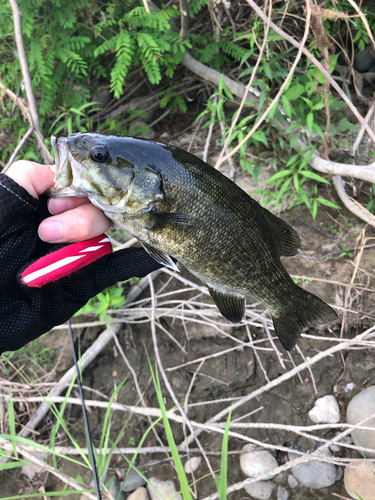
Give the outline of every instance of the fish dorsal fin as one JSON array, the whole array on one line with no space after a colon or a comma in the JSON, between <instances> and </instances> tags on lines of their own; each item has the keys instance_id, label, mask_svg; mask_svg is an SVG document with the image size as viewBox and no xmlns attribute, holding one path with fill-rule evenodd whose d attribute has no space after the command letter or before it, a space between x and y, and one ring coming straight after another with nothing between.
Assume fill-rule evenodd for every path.
<instances>
[{"instance_id":1,"label":"fish dorsal fin","mask_svg":"<svg viewBox=\"0 0 375 500\"><path fill-rule=\"evenodd\" d=\"M276 216L266 209L263 209L264 213L273 232L277 237L279 244L279 256L293 256L297 254L299 249L301 246L301 241L299 236L295 230L287 223L281 219Z\"/></svg>"},{"instance_id":2,"label":"fish dorsal fin","mask_svg":"<svg viewBox=\"0 0 375 500\"><path fill-rule=\"evenodd\" d=\"M153 247L144 242L140 241L143 247L150 256L157 262L162 265L170 268L175 271L179 272L178 268L170 256L164 252Z\"/></svg>"},{"instance_id":3,"label":"fish dorsal fin","mask_svg":"<svg viewBox=\"0 0 375 500\"><path fill-rule=\"evenodd\" d=\"M235 324L240 323L245 313L245 305L246 303L245 296L232 294L224 293L216 289L212 288L207 285L210 294L213 300L218 308L220 312L230 323Z\"/></svg>"}]
</instances>

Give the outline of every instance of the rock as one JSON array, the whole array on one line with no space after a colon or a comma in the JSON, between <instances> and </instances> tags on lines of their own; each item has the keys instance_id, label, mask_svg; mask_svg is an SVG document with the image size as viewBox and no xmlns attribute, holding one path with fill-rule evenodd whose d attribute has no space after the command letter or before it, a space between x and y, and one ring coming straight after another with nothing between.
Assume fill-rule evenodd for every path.
<instances>
[{"instance_id":1,"label":"rock","mask_svg":"<svg viewBox=\"0 0 375 500\"><path fill-rule=\"evenodd\" d=\"M287 500L289 496L289 494L287 490L283 487L279 486L277 490L277 500Z\"/></svg>"},{"instance_id":2,"label":"rock","mask_svg":"<svg viewBox=\"0 0 375 500\"><path fill-rule=\"evenodd\" d=\"M163 481L153 477L149 478L149 484L147 484L147 490L151 500L183 500L181 495L178 495L173 482L171 481Z\"/></svg>"},{"instance_id":3,"label":"rock","mask_svg":"<svg viewBox=\"0 0 375 500\"><path fill-rule=\"evenodd\" d=\"M245 445L243 449L244 453L240 457L240 465L242 470L247 476L251 477L255 477L273 470L279 465L276 460L267 450L262 450L254 451L254 445Z\"/></svg>"},{"instance_id":4,"label":"rock","mask_svg":"<svg viewBox=\"0 0 375 500\"><path fill-rule=\"evenodd\" d=\"M348 424L355 425L375 413L375 386L370 386L355 396L349 403L346 415ZM366 457L370 458L375 457L375 429L374 432L363 430L359 430L357 429L352 431L351 435L354 443L363 448L370 448L374 450L373 452L363 452ZM363 426L375 428L375 416L363 424Z\"/></svg>"},{"instance_id":5,"label":"rock","mask_svg":"<svg viewBox=\"0 0 375 500\"><path fill-rule=\"evenodd\" d=\"M145 484L145 480L140 476L136 470L132 468L127 475L125 474L124 482L123 480L121 483L121 488L123 492L129 492L133 491L142 486Z\"/></svg>"},{"instance_id":6,"label":"rock","mask_svg":"<svg viewBox=\"0 0 375 500\"><path fill-rule=\"evenodd\" d=\"M329 447L332 452L338 453L341 449L340 444L352 444L352 441L350 436L344 436L338 441L334 444L330 445L330 447ZM337 432L336 431L336 436L341 433Z\"/></svg>"},{"instance_id":7,"label":"rock","mask_svg":"<svg viewBox=\"0 0 375 500\"><path fill-rule=\"evenodd\" d=\"M288 477L288 483L291 488L295 488L298 484L298 482L296 478L291 474Z\"/></svg>"},{"instance_id":8,"label":"rock","mask_svg":"<svg viewBox=\"0 0 375 500\"><path fill-rule=\"evenodd\" d=\"M315 423L335 423L339 422L341 417L339 407L335 398L331 395L327 395L320 398L315 401L315 406L308 413L311 420Z\"/></svg>"},{"instance_id":9,"label":"rock","mask_svg":"<svg viewBox=\"0 0 375 500\"><path fill-rule=\"evenodd\" d=\"M21 470L22 474L26 475L30 481L31 480L32 480L36 474L42 473L46 470L41 466L39 466L32 463L30 463L30 464L22 466Z\"/></svg>"},{"instance_id":10,"label":"rock","mask_svg":"<svg viewBox=\"0 0 375 500\"><path fill-rule=\"evenodd\" d=\"M344 475L344 471L343 467L341 467L337 466L336 477L336 482L341 480L342 479Z\"/></svg>"},{"instance_id":11,"label":"rock","mask_svg":"<svg viewBox=\"0 0 375 500\"><path fill-rule=\"evenodd\" d=\"M143 487L139 487L132 493L127 497L127 500L148 500L149 498L146 488Z\"/></svg>"},{"instance_id":12,"label":"rock","mask_svg":"<svg viewBox=\"0 0 375 500\"><path fill-rule=\"evenodd\" d=\"M334 484L336 480L336 467L334 464L327 462L323 462L315 460L311 460L311 461L299 464L291 468L291 470L296 479L305 486L314 489L318 489L330 486ZM288 453L290 461L301 456L293 453Z\"/></svg>"},{"instance_id":13,"label":"rock","mask_svg":"<svg viewBox=\"0 0 375 500\"><path fill-rule=\"evenodd\" d=\"M32 463L29 464L24 466L22 466L21 470L22 474L26 475L29 479L30 480L32 480L36 474L42 473L45 472L45 468L36 464ZM40 460L43 461L45 460L46 456L44 453L35 453L34 451L33 455Z\"/></svg>"},{"instance_id":14,"label":"rock","mask_svg":"<svg viewBox=\"0 0 375 500\"><path fill-rule=\"evenodd\" d=\"M190 474L194 472L199 466L201 462L201 457L196 456L198 457L193 457L186 461L184 468L185 472Z\"/></svg>"},{"instance_id":15,"label":"rock","mask_svg":"<svg viewBox=\"0 0 375 500\"><path fill-rule=\"evenodd\" d=\"M116 499L117 500L125 500L126 496L122 491L120 494L120 487L121 489L120 483L117 477L116 476L112 478L111 478L109 482L107 484L108 491L112 498Z\"/></svg>"},{"instance_id":16,"label":"rock","mask_svg":"<svg viewBox=\"0 0 375 500\"><path fill-rule=\"evenodd\" d=\"M271 483L262 481L256 481L258 482L251 483L247 485L244 487L246 491L251 497L262 500L267 500L271 497L273 489L273 485Z\"/></svg>"},{"instance_id":17,"label":"rock","mask_svg":"<svg viewBox=\"0 0 375 500\"><path fill-rule=\"evenodd\" d=\"M350 465L357 467L353 468L349 466L345 468L344 477L344 483L347 493L353 498L357 500L361 498L365 500L375 500L375 465L365 461L360 461L356 462L352 462Z\"/></svg>"},{"instance_id":18,"label":"rock","mask_svg":"<svg viewBox=\"0 0 375 500\"><path fill-rule=\"evenodd\" d=\"M353 65L354 69L362 73L366 72L374 65L375 61L375 52L372 46L368 45L363 51L359 51L355 53L354 59L354 63Z\"/></svg>"},{"instance_id":19,"label":"rock","mask_svg":"<svg viewBox=\"0 0 375 500\"><path fill-rule=\"evenodd\" d=\"M337 444L333 444L329 446L329 447L331 451L332 452L337 453L339 452L341 448Z\"/></svg>"}]
</instances>

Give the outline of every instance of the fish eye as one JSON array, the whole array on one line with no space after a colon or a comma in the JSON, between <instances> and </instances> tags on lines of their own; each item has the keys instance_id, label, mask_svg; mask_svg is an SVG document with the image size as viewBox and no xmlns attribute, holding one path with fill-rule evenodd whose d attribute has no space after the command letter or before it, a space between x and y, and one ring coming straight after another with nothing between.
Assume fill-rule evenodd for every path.
<instances>
[{"instance_id":1,"label":"fish eye","mask_svg":"<svg viewBox=\"0 0 375 500\"><path fill-rule=\"evenodd\" d=\"M102 163L106 161L107 160L109 156L108 152L104 146L100 145L93 147L90 152L90 156L92 160L98 163Z\"/></svg>"}]
</instances>

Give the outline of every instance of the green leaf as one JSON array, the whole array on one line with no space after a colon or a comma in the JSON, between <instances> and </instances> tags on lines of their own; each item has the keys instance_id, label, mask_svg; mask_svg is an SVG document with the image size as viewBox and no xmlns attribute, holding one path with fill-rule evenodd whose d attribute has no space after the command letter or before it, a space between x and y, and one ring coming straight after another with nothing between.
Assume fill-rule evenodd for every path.
<instances>
[{"instance_id":1,"label":"green leaf","mask_svg":"<svg viewBox=\"0 0 375 500\"><path fill-rule=\"evenodd\" d=\"M324 183L329 184L330 182L319 175L313 172L305 170L301 170L303 171L299 171L299 175L300 174L311 179L313 179L319 182L323 182Z\"/></svg>"},{"instance_id":2,"label":"green leaf","mask_svg":"<svg viewBox=\"0 0 375 500\"><path fill-rule=\"evenodd\" d=\"M306 125L310 134L312 133L312 125L314 121L314 116L312 112L309 112L306 118Z\"/></svg>"},{"instance_id":3,"label":"green leaf","mask_svg":"<svg viewBox=\"0 0 375 500\"><path fill-rule=\"evenodd\" d=\"M272 80L272 73L270 65L268 62L264 61L263 64L263 69L267 77L271 80Z\"/></svg>"},{"instance_id":4,"label":"green leaf","mask_svg":"<svg viewBox=\"0 0 375 500\"><path fill-rule=\"evenodd\" d=\"M257 130L252 134L251 138L256 141L262 142L265 146L268 146L268 144L266 136L264 132Z\"/></svg>"},{"instance_id":5,"label":"green leaf","mask_svg":"<svg viewBox=\"0 0 375 500\"><path fill-rule=\"evenodd\" d=\"M0 463L0 471L8 470L27 465L29 465L30 462L24 461L18 461L16 462L12 462Z\"/></svg>"},{"instance_id":6,"label":"green leaf","mask_svg":"<svg viewBox=\"0 0 375 500\"><path fill-rule=\"evenodd\" d=\"M322 198L317 198L317 201L319 201L319 203L323 204L323 205L337 209L341 209L341 207L330 201L326 199Z\"/></svg>"},{"instance_id":7,"label":"green leaf","mask_svg":"<svg viewBox=\"0 0 375 500\"><path fill-rule=\"evenodd\" d=\"M285 98L289 100L290 101L298 99L301 95L305 93L305 88L302 84L297 84L290 87L289 88L284 94Z\"/></svg>"},{"instance_id":8,"label":"green leaf","mask_svg":"<svg viewBox=\"0 0 375 500\"><path fill-rule=\"evenodd\" d=\"M337 126L337 132L343 132L348 130L350 131L354 131L358 130L358 126L351 123L345 117L343 118L342 118Z\"/></svg>"},{"instance_id":9,"label":"green leaf","mask_svg":"<svg viewBox=\"0 0 375 500\"><path fill-rule=\"evenodd\" d=\"M272 176L267 180L266 185L274 183L275 180L285 177L292 174L292 170L283 170L278 172Z\"/></svg>"},{"instance_id":10,"label":"green leaf","mask_svg":"<svg viewBox=\"0 0 375 500\"><path fill-rule=\"evenodd\" d=\"M292 115L293 109L289 100L285 95L282 95L281 98L282 104L287 115L290 120L292 117Z\"/></svg>"}]
</instances>

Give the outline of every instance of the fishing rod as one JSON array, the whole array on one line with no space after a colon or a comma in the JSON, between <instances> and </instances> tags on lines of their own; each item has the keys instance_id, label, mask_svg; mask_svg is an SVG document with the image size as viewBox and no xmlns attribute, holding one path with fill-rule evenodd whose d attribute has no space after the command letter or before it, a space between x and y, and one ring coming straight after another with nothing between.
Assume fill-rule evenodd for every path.
<instances>
[{"instance_id":1,"label":"fishing rod","mask_svg":"<svg viewBox=\"0 0 375 500\"><path fill-rule=\"evenodd\" d=\"M78 365L77 358L75 350L73 335L70 318L67 322L70 336L73 355L74 364L76 369L77 377L77 381L82 407L82 411L84 420L90 458L94 479L96 492L98 500L102 500L96 463L92 442L89 424L87 414L81 379L81 373Z\"/></svg>"}]
</instances>

